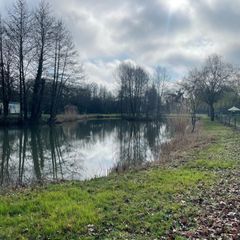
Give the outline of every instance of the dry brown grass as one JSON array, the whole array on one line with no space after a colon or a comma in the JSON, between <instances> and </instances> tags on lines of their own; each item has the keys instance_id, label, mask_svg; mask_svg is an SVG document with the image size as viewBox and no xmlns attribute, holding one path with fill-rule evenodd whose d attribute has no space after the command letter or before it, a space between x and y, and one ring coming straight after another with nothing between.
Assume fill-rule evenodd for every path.
<instances>
[{"instance_id":1,"label":"dry brown grass","mask_svg":"<svg viewBox=\"0 0 240 240\"><path fill-rule=\"evenodd\" d=\"M175 117L167 119L168 125L171 126L172 132L173 130L174 135L185 135L188 131L189 128L190 130L190 122L189 117L182 115L178 116L180 117Z\"/></svg>"},{"instance_id":2,"label":"dry brown grass","mask_svg":"<svg viewBox=\"0 0 240 240\"><path fill-rule=\"evenodd\" d=\"M202 148L208 144L213 141L213 139L205 135L203 131L203 127L201 122L197 122L195 131L192 134L191 130L190 120L181 118L180 119L176 118L174 119L170 119L172 125L174 130L174 138L170 141L161 145L160 148L159 159L155 162L158 164L171 164L173 163L178 165L186 161L187 161L187 155L189 155L189 151L193 150L194 151Z\"/></svg>"},{"instance_id":3,"label":"dry brown grass","mask_svg":"<svg viewBox=\"0 0 240 240\"><path fill-rule=\"evenodd\" d=\"M58 123L69 122L71 122L80 120L84 120L86 117L84 115L80 115L76 113L67 113L58 115L57 116L56 122Z\"/></svg>"}]
</instances>

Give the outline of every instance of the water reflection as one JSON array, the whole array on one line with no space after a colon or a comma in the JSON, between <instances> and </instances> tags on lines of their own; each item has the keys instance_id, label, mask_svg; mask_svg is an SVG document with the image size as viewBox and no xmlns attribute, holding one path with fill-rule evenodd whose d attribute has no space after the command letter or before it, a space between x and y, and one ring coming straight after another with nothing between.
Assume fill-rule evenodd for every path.
<instances>
[{"instance_id":1,"label":"water reflection","mask_svg":"<svg viewBox=\"0 0 240 240\"><path fill-rule=\"evenodd\" d=\"M152 161L159 158L159 147L161 143L166 142L169 138L168 130L165 124L159 122L143 123L138 123L117 120L113 121L94 121L79 123L69 124L53 127L43 127L27 129L6 129L0 130L0 152L1 156L0 165L0 182L1 186L7 186L26 185L38 182L46 181L73 180L80 180L92 178L96 176L103 176L108 174L112 169L119 170L125 169L142 165L148 161Z\"/></svg>"}]
</instances>

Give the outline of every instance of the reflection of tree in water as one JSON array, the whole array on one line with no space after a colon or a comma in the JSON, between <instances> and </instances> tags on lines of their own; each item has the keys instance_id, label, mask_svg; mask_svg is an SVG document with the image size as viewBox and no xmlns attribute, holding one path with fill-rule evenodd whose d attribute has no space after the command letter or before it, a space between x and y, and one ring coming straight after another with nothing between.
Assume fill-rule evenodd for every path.
<instances>
[{"instance_id":1,"label":"reflection of tree in water","mask_svg":"<svg viewBox=\"0 0 240 240\"><path fill-rule=\"evenodd\" d=\"M27 129L24 129L20 132L12 130L4 129L2 133L1 140L2 138L1 152L2 154L1 159L1 163L0 167L1 171L0 180L1 178L1 186L10 185L22 185L26 155L27 143ZM17 162L13 162L12 155L16 150L18 153L16 157L18 160ZM15 143L17 142L18 144Z\"/></svg>"},{"instance_id":2,"label":"reflection of tree in water","mask_svg":"<svg viewBox=\"0 0 240 240\"><path fill-rule=\"evenodd\" d=\"M63 164L66 169L67 165L67 161L64 161L63 156L63 151L67 150L69 146L67 139L61 127L48 127L44 128L39 128L31 129L31 143L32 157L34 165L34 169L35 175L38 181L49 180L62 180L64 175L63 170Z\"/></svg>"},{"instance_id":3,"label":"reflection of tree in water","mask_svg":"<svg viewBox=\"0 0 240 240\"><path fill-rule=\"evenodd\" d=\"M19 156L18 173L18 177L17 184L23 185L22 184L23 182L24 168L26 157L26 152L28 137L28 131L25 127L21 132L20 130L19 139Z\"/></svg>"},{"instance_id":4,"label":"reflection of tree in water","mask_svg":"<svg viewBox=\"0 0 240 240\"><path fill-rule=\"evenodd\" d=\"M124 170L128 168L138 166L143 164L146 160L147 159L146 142L142 137L144 132L143 129L144 126L142 124L134 122L124 122L123 121L118 129L119 149L119 157L116 167L115 165L115 170L118 171Z\"/></svg>"},{"instance_id":5,"label":"reflection of tree in water","mask_svg":"<svg viewBox=\"0 0 240 240\"><path fill-rule=\"evenodd\" d=\"M76 138L80 141L81 147L86 147L92 144L92 145L96 143L98 141L103 141L107 136L115 130L118 125L120 121L113 121L99 120L97 121L91 121L79 123L78 128L76 128Z\"/></svg>"},{"instance_id":6,"label":"reflection of tree in water","mask_svg":"<svg viewBox=\"0 0 240 240\"><path fill-rule=\"evenodd\" d=\"M134 167L139 166L150 160L157 159L161 142L165 140L166 127L160 123L154 122L145 123L121 121L105 121L101 120L51 127L28 128L17 130L3 129L0 133L0 184L3 186L29 184L46 180L79 179L93 177L97 174L106 173L105 169L112 168L114 161L112 154L116 154L117 169L127 169L132 166ZM101 169L101 163L103 163L104 170Z\"/></svg>"},{"instance_id":7,"label":"reflection of tree in water","mask_svg":"<svg viewBox=\"0 0 240 240\"><path fill-rule=\"evenodd\" d=\"M80 127L78 126L73 128L73 125L65 127L60 126L52 127L42 127L26 128L13 131L9 129L4 129L0 134L1 145L0 176L0 182L1 186L8 185L20 185L29 184L35 182L40 182L44 180L63 180L67 175L67 178L74 175L79 174L82 169L80 164L79 166L80 159L71 159L77 161L69 161L69 154L75 150L72 145L75 140L83 140L78 142L80 148L87 145L94 144L97 140L105 137L105 124L99 124L92 122ZM113 127L109 127L109 131L111 131Z\"/></svg>"},{"instance_id":8,"label":"reflection of tree in water","mask_svg":"<svg viewBox=\"0 0 240 240\"><path fill-rule=\"evenodd\" d=\"M39 128L35 127L30 129L25 128L14 132L10 139L9 134L10 130L6 129L2 132L1 141L2 139L1 151L0 174L0 182L1 186L14 185L23 185L26 183L31 183L35 181L39 182L43 180L51 178L53 180L63 179L63 174L62 165L64 164L61 147L64 145L66 150L68 146L65 135L63 133L62 128L49 127L43 128ZM33 174L29 173L33 170Z\"/></svg>"},{"instance_id":9,"label":"reflection of tree in water","mask_svg":"<svg viewBox=\"0 0 240 240\"><path fill-rule=\"evenodd\" d=\"M9 182L10 180L9 166L10 154L10 145L8 131L5 129L4 128L2 142L2 147L1 152L2 150L1 163L1 174L0 176L1 186L4 185L5 182Z\"/></svg>"},{"instance_id":10,"label":"reflection of tree in water","mask_svg":"<svg viewBox=\"0 0 240 240\"><path fill-rule=\"evenodd\" d=\"M154 160L159 160L161 151L160 152L161 146L162 144L166 142L169 138L167 127L167 125L162 122L158 121L153 121L155 122L149 122L145 125L145 129L144 136L147 141L152 154Z\"/></svg>"},{"instance_id":11,"label":"reflection of tree in water","mask_svg":"<svg viewBox=\"0 0 240 240\"><path fill-rule=\"evenodd\" d=\"M121 126L119 127L118 136L120 146L119 153L119 159L117 163L113 169L113 171L123 171L132 167L137 167L142 165L148 161L150 161L158 159L160 150L160 146L162 142L166 141L166 135L165 137L166 130L165 126L160 122L149 122L145 123L137 122L122 122Z\"/></svg>"},{"instance_id":12,"label":"reflection of tree in water","mask_svg":"<svg viewBox=\"0 0 240 240\"><path fill-rule=\"evenodd\" d=\"M41 179L41 171L44 165L44 161L43 148L41 139L40 130L39 128L35 128L31 129L31 145L32 157L34 169L35 175L38 181L42 180Z\"/></svg>"},{"instance_id":13,"label":"reflection of tree in water","mask_svg":"<svg viewBox=\"0 0 240 240\"><path fill-rule=\"evenodd\" d=\"M65 146L68 147L67 139L64 134L62 128L58 128L52 127L49 132L49 143L51 155L52 167L52 177L54 180L63 179L63 164L65 163L63 158L61 146ZM59 171L60 177L58 174Z\"/></svg>"}]
</instances>

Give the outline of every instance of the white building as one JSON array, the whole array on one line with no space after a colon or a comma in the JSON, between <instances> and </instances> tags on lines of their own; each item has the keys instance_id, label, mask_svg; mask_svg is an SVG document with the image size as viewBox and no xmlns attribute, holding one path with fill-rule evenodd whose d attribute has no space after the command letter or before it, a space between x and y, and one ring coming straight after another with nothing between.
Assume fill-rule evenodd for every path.
<instances>
[{"instance_id":1,"label":"white building","mask_svg":"<svg viewBox=\"0 0 240 240\"><path fill-rule=\"evenodd\" d=\"M10 102L9 105L9 113L12 114L20 114L20 103L16 102Z\"/></svg>"},{"instance_id":2,"label":"white building","mask_svg":"<svg viewBox=\"0 0 240 240\"><path fill-rule=\"evenodd\" d=\"M10 102L9 105L9 113L12 114L20 114L20 103L16 102ZM0 103L0 114L3 114L3 103Z\"/></svg>"}]
</instances>

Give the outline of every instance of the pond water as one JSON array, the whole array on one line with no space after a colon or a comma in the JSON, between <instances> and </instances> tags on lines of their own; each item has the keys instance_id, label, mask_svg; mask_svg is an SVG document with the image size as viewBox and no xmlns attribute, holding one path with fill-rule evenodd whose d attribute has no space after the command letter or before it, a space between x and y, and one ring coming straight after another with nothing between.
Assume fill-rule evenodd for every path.
<instances>
[{"instance_id":1,"label":"pond water","mask_svg":"<svg viewBox=\"0 0 240 240\"><path fill-rule=\"evenodd\" d=\"M37 128L15 129L9 129L5 128L0 130L0 187L17 186L23 186L44 181L75 180L83 180L106 175L113 171L121 168L124 169L131 167L140 166L148 161L152 161L159 158L159 151L161 144L169 140L170 136L168 128L166 124L162 122L151 122L147 123L133 122L129 122L121 120L101 120L66 124L53 127L46 126Z\"/></svg>"}]
</instances>

